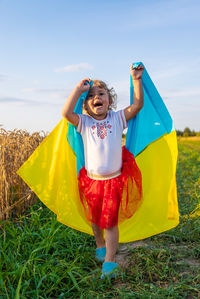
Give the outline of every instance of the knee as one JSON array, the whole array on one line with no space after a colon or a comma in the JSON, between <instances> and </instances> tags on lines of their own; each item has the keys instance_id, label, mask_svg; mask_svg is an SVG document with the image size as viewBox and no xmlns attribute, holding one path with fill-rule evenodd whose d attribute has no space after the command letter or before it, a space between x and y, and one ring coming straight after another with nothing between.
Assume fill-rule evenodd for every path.
<instances>
[{"instance_id":1,"label":"knee","mask_svg":"<svg viewBox=\"0 0 200 299\"><path fill-rule=\"evenodd\" d=\"M117 225L109 228L106 228L106 230L110 231L114 231L118 230L118 226Z\"/></svg>"}]
</instances>

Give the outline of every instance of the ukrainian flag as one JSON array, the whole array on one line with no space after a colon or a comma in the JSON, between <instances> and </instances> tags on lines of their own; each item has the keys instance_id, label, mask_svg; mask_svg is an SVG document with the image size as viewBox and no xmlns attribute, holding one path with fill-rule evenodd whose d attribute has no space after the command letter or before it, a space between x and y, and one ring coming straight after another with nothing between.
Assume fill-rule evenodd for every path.
<instances>
[{"instance_id":1,"label":"ukrainian flag","mask_svg":"<svg viewBox=\"0 0 200 299\"><path fill-rule=\"evenodd\" d=\"M140 207L132 217L126 220L119 225L119 243L129 242L146 238L160 233L170 229L178 225L179 221L179 214L177 198L176 175L176 169L178 152L177 147L177 138L176 133L172 119L164 103L145 68L144 69L142 78L144 95L144 106L136 116L128 122L128 128L126 142L126 148L134 154L136 162L142 173L143 201ZM84 156L82 140L80 134L76 132L76 128L70 124L63 118L53 130L42 142L24 164L18 169L17 173L35 193L44 204L57 215L57 220L66 225L77 230L93 235L91 224L87 219L79 197L78 183L77 174L84 164ZM82 102L88 93L84 93L79 100L74 112L82 113ZM131 100L131 104L133 99L133 85L131 80L130 88ZM132 64L134 68L138 66L141 62Z\"/></svg>"}]
</instances>

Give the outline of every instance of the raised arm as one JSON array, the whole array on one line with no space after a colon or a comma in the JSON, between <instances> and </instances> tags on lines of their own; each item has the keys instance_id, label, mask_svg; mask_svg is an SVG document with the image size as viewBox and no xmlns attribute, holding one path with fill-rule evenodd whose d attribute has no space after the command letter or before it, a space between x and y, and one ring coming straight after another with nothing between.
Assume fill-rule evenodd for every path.
<instances>
[{"instance_id":1,"label":"raised arm","mask_svg":"<svg viewBox=\"0 0 200 299\"><path fill-rule=\"evenodd\" d=\"M125 108L124 111L125 117L127 121L134 117L142 108L143 106L143 89L142 80L141 78L143 73L144 67L141 65L140 65L135 69L131 68L133 67L133 65L132 63L130 71L133 82L134 90L133 100L133 104Z\"/></svg>"},{"instance_id":2,"label":"raised arm","mask_svg":"<svg viewBox=\"0 0 200 299\"><path fill-rule=\"evenodd\" d=\"M79 118L77 114L73 112L77 102L82 93L86 91L90 88L90 84L88 82L92 81L88 78L86 79L84 79L78 83L76 87L73 90L66 101L62 109L62 116L66 118L68 122L69 122L75 126L78 126L79 120Z\"/></svg>"}]
</instances>

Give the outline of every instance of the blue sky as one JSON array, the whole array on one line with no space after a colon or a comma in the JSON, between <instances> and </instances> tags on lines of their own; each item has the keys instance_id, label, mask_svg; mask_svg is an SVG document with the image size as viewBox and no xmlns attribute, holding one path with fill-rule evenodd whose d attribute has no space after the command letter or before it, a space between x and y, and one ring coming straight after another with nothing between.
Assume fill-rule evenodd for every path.
<instances>
[{"instance_id":1,"label":"blue sky","mask_svg":"<svg viewBox=\"0 0 200 299\"><path fill-rule=\"evenodd\" d=\"M87 77L103 80L118 93L118 109L126 107L129 103L129 69L132 62L142 61L158 90L174 121L175 128L183 130L187 126L196 131L200 131L200 41L199 37L200 27L200 2L196 0L151 0L145 1L123 0L91 1L46 0L18 1L0 0L0 87L0 123L6 130L25 129L30 132L41 131L50 132L62 118L61 111L69 93L80 80Z\"/></svg>"}]
</instances>

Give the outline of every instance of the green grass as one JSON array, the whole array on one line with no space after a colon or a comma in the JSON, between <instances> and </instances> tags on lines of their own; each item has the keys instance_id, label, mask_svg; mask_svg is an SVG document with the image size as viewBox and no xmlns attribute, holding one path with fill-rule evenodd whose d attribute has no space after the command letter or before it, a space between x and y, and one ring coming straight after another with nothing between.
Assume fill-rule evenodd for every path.
<instances>
[{"instance_id":1,"label":"green grass","mask_svg":"<svg viewBox=\"0 0 200 299\"><path fill-rule=\"evenodd\" d=\"M177 183L179 206L181 216L180 223L177 227L166 232L147 239L137 248L129 248L128 267L122 269L118 278L114 280L100 280L101 265L96 262L94 258L95 242L93 237L69 228L56 221L56 216L39 201L23 216L14 220L4 221L0 233L0 298L103 298L136 298L140 299L153 298L200 298L200 199L200 180L199 176L200 162L200 141L179 141L179 153L177 169Z\"/></svg>"}]
</instances>

